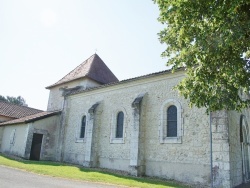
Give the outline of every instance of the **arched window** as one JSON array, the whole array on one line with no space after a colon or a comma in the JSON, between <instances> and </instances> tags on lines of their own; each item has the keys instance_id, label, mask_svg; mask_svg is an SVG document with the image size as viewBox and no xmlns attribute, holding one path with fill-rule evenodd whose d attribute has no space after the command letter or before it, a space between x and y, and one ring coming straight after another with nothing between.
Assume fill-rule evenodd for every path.
<instances>
[{"instance_id":1,"label":"arched window","mask_svg":"<svg viewBox=\"0 0 250 188\"><path fill-rule=\"evenodd\" d=\"M81 126L80 133L80 138L84 138L85 136L86 122L86 117L85 114L82 118Z\"/></svg>"},{"instance_id":2,"label":"arched window","mask_svg":"<svg viewBox=\"0 0 250 188\"><path fill-rule=\"evenodd\" d=\"M123 138L123 126L124 118L124 114L121 110L117 115L117 119L116 130L116 138Z\"/></svg>"},{"instance_id":3,"label":"arched window","mask_svg":"<svg viewBox=\"0 0 250 188\"><path fill-rule=\"evenodd\" d=\"M163 103L161 109L161 123L159 127L159 133L160 143L182 143L183 129L182 108L180 102L174 99L168 99L164 102Z\"/></svg>"},{"instance_id":4,"label":"arched window","mask_svg":"<svg viewBox=\"0 0 250 188\"><path fill-rule=\"evenodd\" d=\"M177 107L174 105L172 105L168 107L167 112L167 137L177 137Z\"/></svg>"}]
</instances>

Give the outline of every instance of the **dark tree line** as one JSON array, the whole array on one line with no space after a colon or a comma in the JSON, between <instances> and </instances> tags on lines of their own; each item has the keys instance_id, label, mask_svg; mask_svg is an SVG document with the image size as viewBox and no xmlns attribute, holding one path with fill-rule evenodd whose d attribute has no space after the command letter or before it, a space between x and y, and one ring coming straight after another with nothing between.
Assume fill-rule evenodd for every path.
<instances>
[{"instance_id":1,"label":"dark tree line","mask_svg":"<svg viewBox=\"0 0 250 188\"><path fill-rule=\"evenodd\" d=\"M24 106L28 106L26 103L25 99L24 98L20 96L16 97L9 96L3 97L5 96L0 95L0 101L3 101L18 105Z\"/></svg>"}]
</instances>

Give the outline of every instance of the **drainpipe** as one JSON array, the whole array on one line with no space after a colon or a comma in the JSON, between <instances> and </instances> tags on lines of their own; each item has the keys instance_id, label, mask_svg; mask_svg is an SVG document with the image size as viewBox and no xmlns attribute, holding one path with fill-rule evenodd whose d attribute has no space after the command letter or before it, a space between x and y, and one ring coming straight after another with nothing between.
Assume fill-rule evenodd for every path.
<instances>
[{"instance_id":1,"label":"drainpipe","mask_svg":"<svg viewBox=\"0 0 250 188\"><path fill-rule=\"evenodd\" d=\"M210 161L211 167L210 165L211 180L210 187L213 188L213 159L212 154L213 156L212 143L212 119L211 110L209 113L209 118L210 132Z\"/></svg>"}]
</instances>

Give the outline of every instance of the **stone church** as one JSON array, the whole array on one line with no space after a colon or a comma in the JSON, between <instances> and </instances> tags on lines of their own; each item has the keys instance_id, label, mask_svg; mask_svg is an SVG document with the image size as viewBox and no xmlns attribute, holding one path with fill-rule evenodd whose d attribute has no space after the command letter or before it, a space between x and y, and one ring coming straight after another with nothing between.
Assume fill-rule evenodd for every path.
<instances>
[{"instance_id":1,"label":"stone church","mask_svg":"<svg viewBox=\"0 0 250 188\"><path fill-rule=\"evenodd\" d=\"M250 164L249 129L248 125L250 118L249 109L241 112L229 111L219 111L206 114L206 109L190 108L187 100L179 96L177 92L172 89L185 75L185 69L180 69L173 73L169 70L150 74L120 81L116 77L96 53L57 82L47 87L50 91L47 111L41 111L8 120L0 124L0 152L6 153L33 160L44 160L61 161L81 165L87 167L97 167L124 171L136 176L151 176L180 181L186 183L197 184L206 186L211 184L215 187L233 187L250 180Z\"/></svg>"}]
</instances>

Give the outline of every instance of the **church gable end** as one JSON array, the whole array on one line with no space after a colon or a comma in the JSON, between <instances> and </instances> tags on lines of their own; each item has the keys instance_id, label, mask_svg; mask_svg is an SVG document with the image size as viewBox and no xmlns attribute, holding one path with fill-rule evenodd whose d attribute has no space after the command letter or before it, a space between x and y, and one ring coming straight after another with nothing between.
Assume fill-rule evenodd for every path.
<instances>
[{"instance_id":1,"label":"church gable end","mask_svg":"<svg viewBox=\"0 0 250 188\"><path fill-rule=\"evenodd\" d=\"M55 110L59 110L63 108L63 94L66 94L65 91L71 91L72 93L72 89L79 88L82 90L99 86L103 84L108 84L116 82L120 82L119 81L116 77L111 71L97 54L94 54L61 79L57 82L54 84L47 87L45 88L50 90L50 94L48 104L47 110L51 111Z\"/></svg>"}]
</instances>

